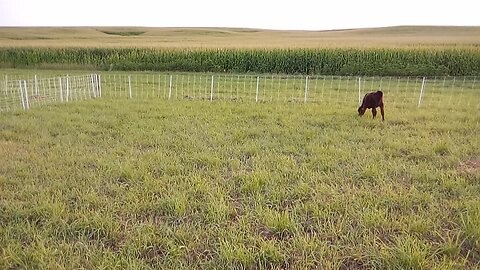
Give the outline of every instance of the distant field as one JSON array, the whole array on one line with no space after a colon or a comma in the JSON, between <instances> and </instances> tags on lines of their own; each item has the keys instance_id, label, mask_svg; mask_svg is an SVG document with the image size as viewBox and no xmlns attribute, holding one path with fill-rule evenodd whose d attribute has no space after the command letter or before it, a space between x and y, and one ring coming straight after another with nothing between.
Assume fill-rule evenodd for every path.
<instances>
[{"instance_id":1,"label":"distant field","mask_svg":"<svg viewBox=\"0 0 480 270\"><path fill-rule=\"evenodd\" d=\"M102 99L59 104L32 110L2 113L0 120L0 269L7 269L287 269L479 269L480 257L480 130L478 111L467 108L456 110L429 108L405 110L388 107L386 122L357 117L353 106L324 107L318 104L184 101L166 101L157 99L121 100Z\"/></svg>"},{"instance_id":2,"label":"distant field","mask_svg":"<svg viewBox=\"0 0 480 270\"><path fill-rule=\"evenodd\" d=\"M252 29L206 28L26 28L0 28L0 68L28 68L110 70L216 72L297 74L348 75L444 76L480 75L480 27L412 27L398 27L328 31L279 31Z\"/></svg>"},{"instance_id":3,"label":"distant field","mask_svg":"<svg viewBox=\"0 0 480 270\"><path fill-rule=\"evenodd\" d=\"M363 29L352 29L332 31L279 31L255 29L207 28L168 28L108 27L48 28L0 28L0 47L53 47L57 48L74 47L129 48L133 47L138 48L262 48L351 48L384 48L435 47L439 48L450 47L480 47L480 27L448 27L402 26L394 27Z\"/></svg>"}]
</instances>

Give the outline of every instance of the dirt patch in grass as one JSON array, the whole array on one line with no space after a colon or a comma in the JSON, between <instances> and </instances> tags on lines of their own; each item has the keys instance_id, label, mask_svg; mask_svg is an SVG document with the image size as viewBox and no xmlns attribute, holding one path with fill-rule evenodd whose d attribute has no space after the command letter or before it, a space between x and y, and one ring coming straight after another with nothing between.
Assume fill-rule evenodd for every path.
<instances>
[{"instance_id":1,"label":"dirt patch in grass","mask_svg":"<svg viewBox=\"0 0 480 270\"><path fill-rule=\"evenodd\" d=\"M372 268L368 265L368 262L366 258L359 258L351 257L347 257L343 259L342 260L339 269L344 270L357 269L355 270L370 269Z\"/></svg>"},{"instance_id":2,"label":"dirt patch in grass","mask_svg":"<svg viewBox=\"0 0 480 270\"><path fill-rule=\"evenodd\" d=\"M10 141L0 141L0 175L2 172L5 173L15 171L18 169L18 166L13 163L8 162L14 160L20 161L18 160L25 160L28 154L28 148L24 144L16 142Z\"/></svg>"},{"instance_id":3,"label":"dirt patch in grass","mask_svg":"<svg viewBox=\"0 0 480 270\"><path fill-rule=\"evenodd\" d=\"M20 143L11 141L0 141L0 153L3 154L8 154L22 152L22 153L26 153L26 151L24 145Z\"/></svg>"},{"instance_id":4,"label":"dirt patch in grass","mask_svg":"<svg viewBox=\"0 0 480 270\"><path fill-rule=\"evenodd\" d=\"M464 173L474 173L480 171L480 158L472 158L472 159L462 162L457 166L457 170Z\"/></svg>"}]
</instances>

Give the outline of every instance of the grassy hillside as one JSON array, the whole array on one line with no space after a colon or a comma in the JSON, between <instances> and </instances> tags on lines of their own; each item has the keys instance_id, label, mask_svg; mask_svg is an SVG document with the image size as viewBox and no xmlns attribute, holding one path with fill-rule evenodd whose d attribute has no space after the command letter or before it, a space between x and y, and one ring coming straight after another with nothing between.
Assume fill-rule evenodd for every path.
<instances>
[{"instance_id":1,"label":"grassy hillside","mask_svg":"<svg viewBox=\"0 0 480 270\"><path fill-rule=\"evenodd\" d=\"M104 47L169 48L324 48L353 47L357 48L400 47L457 47L472 46L477 48L480 44L480 27L415 26L394 27L363 29L351 29L331 31L279 31L255 29L209 28L150 28L128 27L104 27L50 28L46 27L34 28L18 28L6 27L0 28L0 47Z\"/></svg>"}]
</instances>

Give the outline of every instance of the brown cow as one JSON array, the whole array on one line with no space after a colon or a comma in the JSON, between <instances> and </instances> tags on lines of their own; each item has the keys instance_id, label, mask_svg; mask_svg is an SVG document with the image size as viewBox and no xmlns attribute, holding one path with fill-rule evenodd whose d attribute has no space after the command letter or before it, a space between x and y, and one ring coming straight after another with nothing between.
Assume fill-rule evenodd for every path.
<instances>
[{"instance_id":1,"label":"brown cow","mask_svg":"<svg viewBox=\"0 0 480 270\"><path fill-rule=\"evenodd\" d=\"M381 91L376 91L378 92L373 92L367 93L364 97L361 105L358 109L359 116L363 116L363 115L367 109L372 109L373 118L376 118L375 117L377 113L376 108L380 107L382 117L382 121L384 121L384 111L383 92Z\"/></svg>"}]
</instances>

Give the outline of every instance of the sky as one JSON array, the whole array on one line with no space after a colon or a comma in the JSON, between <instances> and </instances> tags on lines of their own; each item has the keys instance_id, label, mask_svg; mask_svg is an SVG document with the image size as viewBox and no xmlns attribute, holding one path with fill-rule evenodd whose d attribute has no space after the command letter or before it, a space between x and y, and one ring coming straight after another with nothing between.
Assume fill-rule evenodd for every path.
<instances>
[{"instance_id":1,"label":"sky","mask_svg":"<svg viewBox=\"0 0 480 270\"><path fill-rule=\"evenodd\" d=\"M240 1L226 0L181 0L155 1L139 0L131 1L113 0L0 0L0 26L135 26L158 27L231 27L288 30L323 30L410 25L435 25L480 26L480 2L476 0L435 1L409 0L385 1L375 0L330 0L326 1L316 0L265 1L257 0L244 0Z\"/></svg>"}]
</instances>

